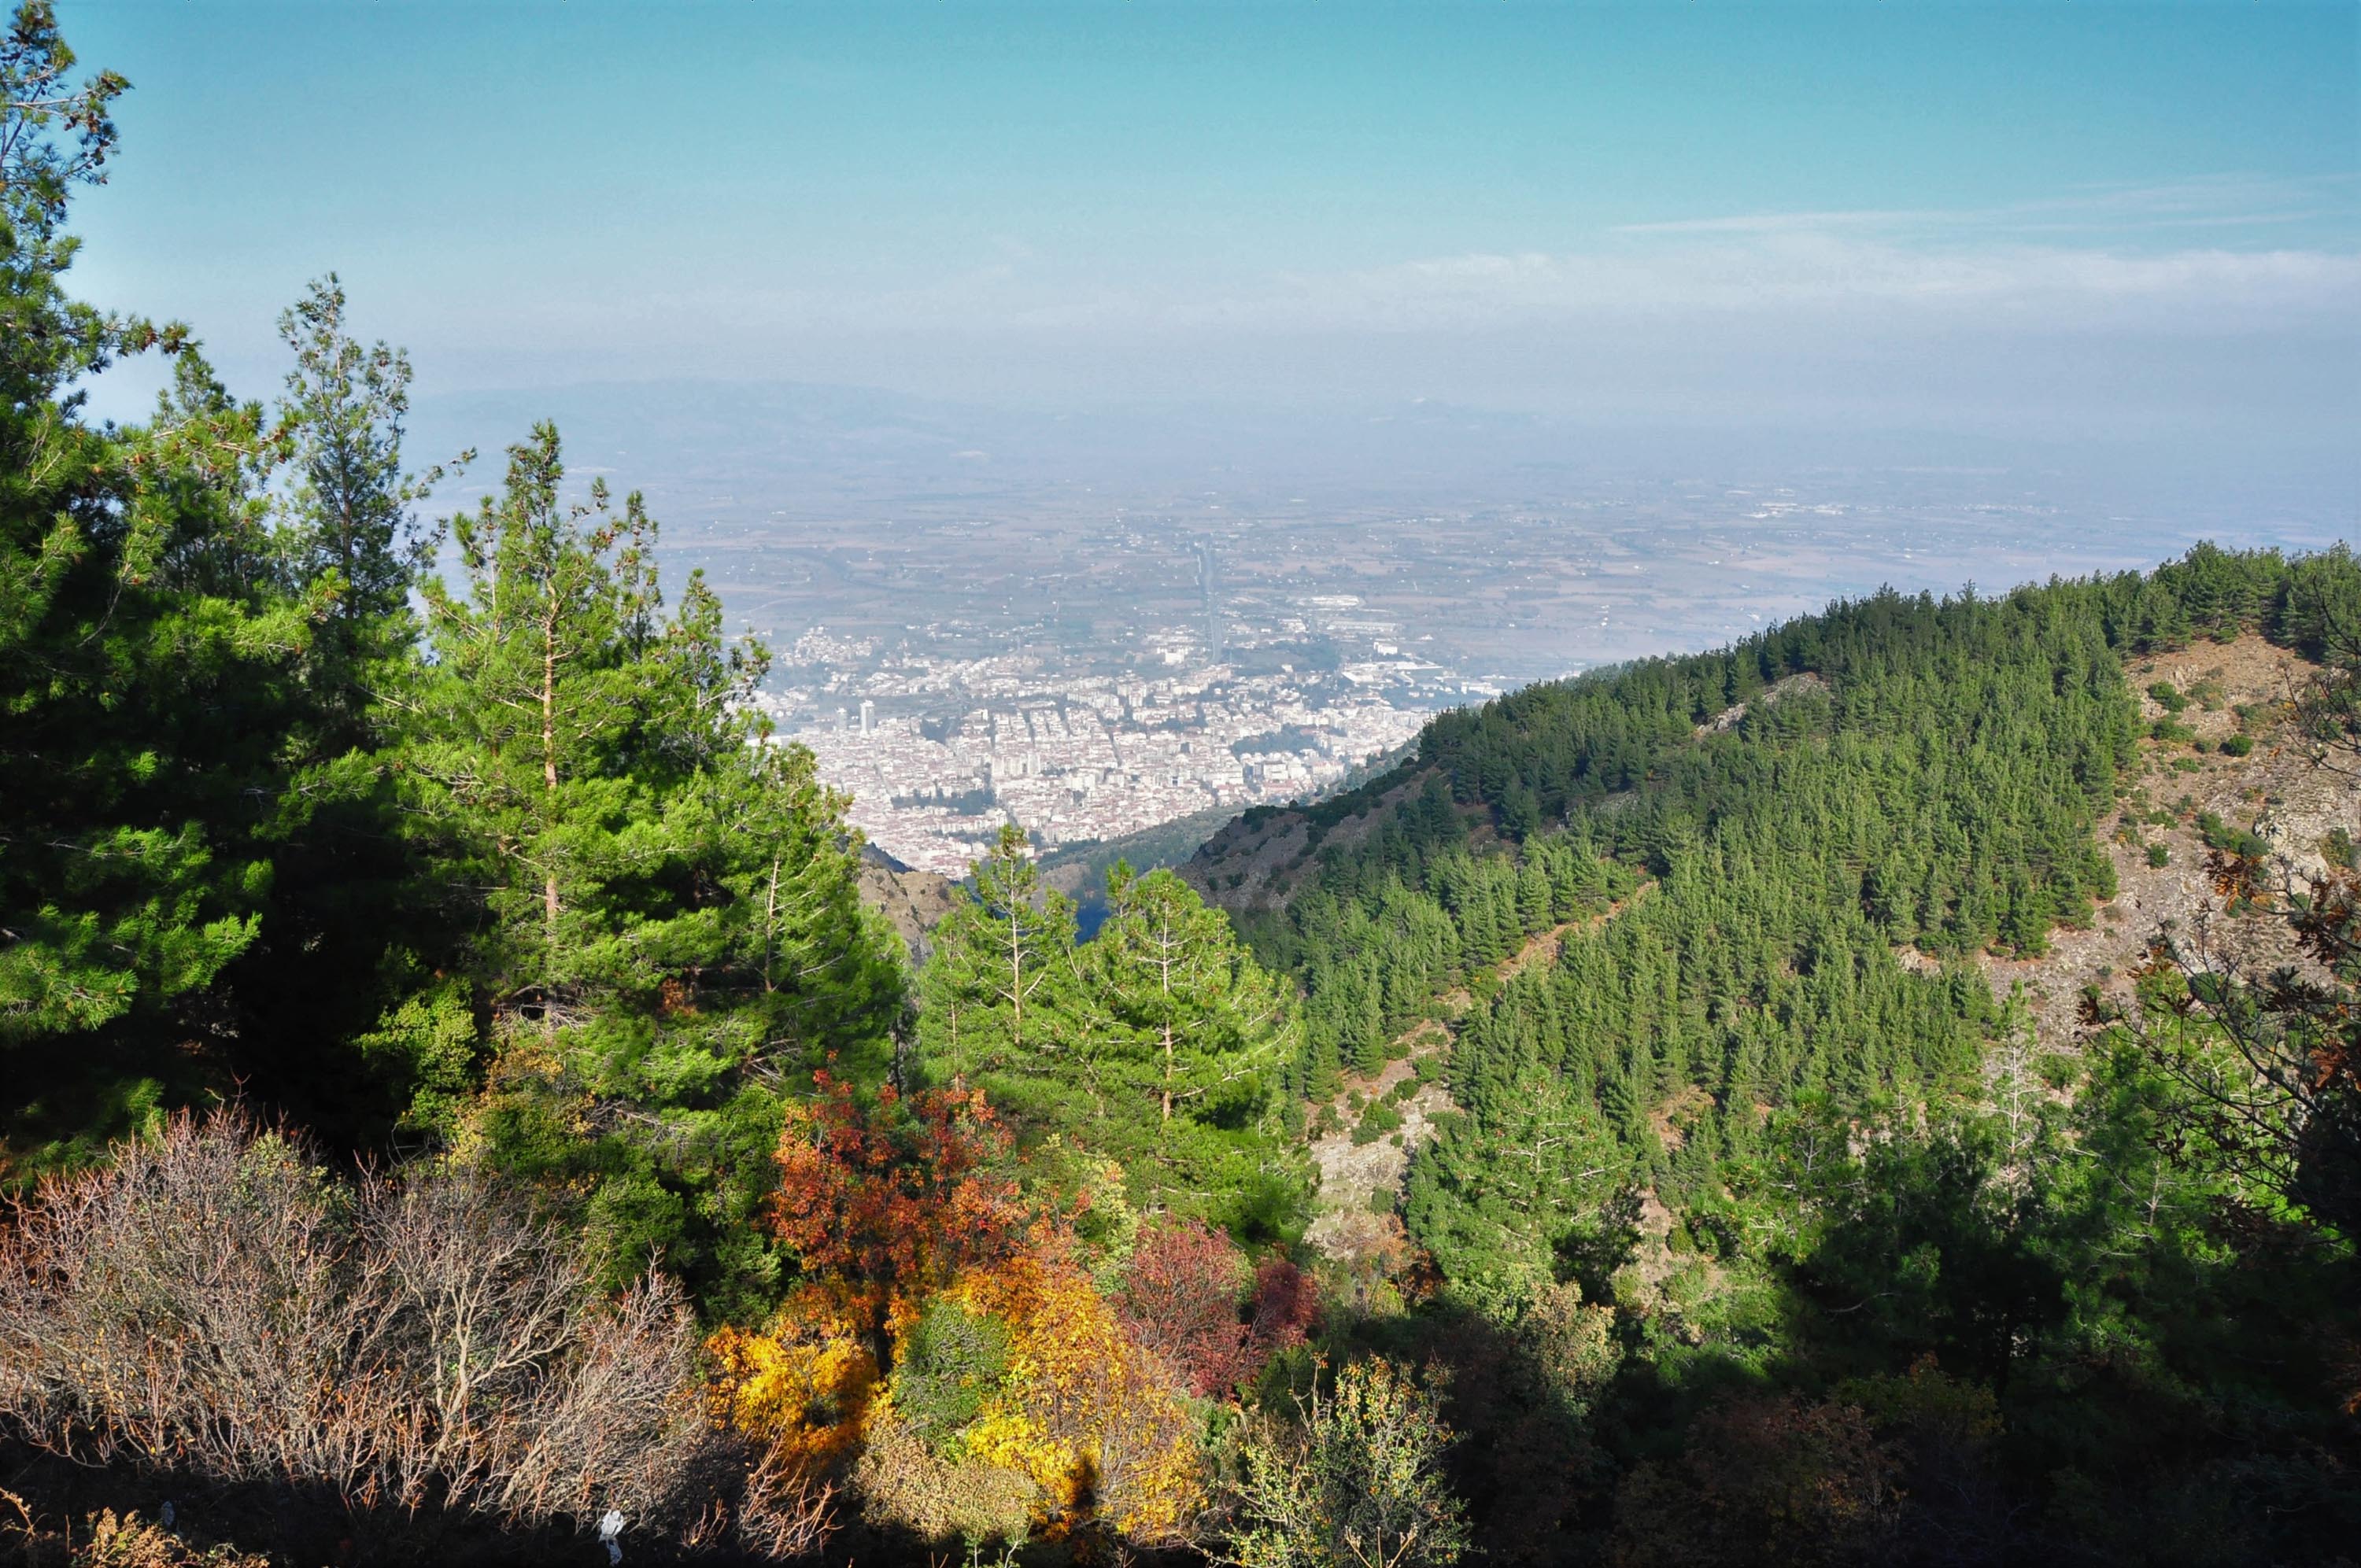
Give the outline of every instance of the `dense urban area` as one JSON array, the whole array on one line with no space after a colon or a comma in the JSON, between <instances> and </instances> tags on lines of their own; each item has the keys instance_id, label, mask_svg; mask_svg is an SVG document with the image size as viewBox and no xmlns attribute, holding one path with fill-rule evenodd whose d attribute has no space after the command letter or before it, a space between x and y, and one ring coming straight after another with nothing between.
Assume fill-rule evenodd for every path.
<instances>
[{"instance_id":1,"label":"dense urban area","mask_svg":"<svg viewBox=\"0 0 2361 1568\"><path fill-rule=\"evenodd\" d=\"M1292 800L1336 785L1356 768L1408 744L1441 699L1466 689L1379 640L1367 659L1323 674L1282 665L1271 674L1241 675L1188 633L1149 638L1155 655L1140 674L1053 675L1041 659L1018 656L957 661L910 654L874 660L873 647L810 634L796 641L790 658L826 675L814 685L763 692L752 700L777 722L780 738L809 748L826 782L852 796L848 819L904 864L957 878L986 850L1003 822L1015 822L1044 847L1112 839L1211 809ZM839 697L833 716L811 723L807 715ZM1312 611L1351 609L1345 595Z\"/></svg>"}]
</instances>

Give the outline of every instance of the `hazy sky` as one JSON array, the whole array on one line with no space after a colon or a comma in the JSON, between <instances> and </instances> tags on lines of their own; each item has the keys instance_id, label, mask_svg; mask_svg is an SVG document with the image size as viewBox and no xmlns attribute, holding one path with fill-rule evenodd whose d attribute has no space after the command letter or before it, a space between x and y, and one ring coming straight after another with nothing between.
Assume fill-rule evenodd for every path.
<instances>
[{"instance_id":1,"label":"hazy sky","mask_svg":"<svg viewBox=\"0 0 2361 1568\"><path fill-rule=\"evenodd\" d=\"M276 374L270 319L313 273L338 269L367 329L408 344L431 389L693 376L841 381L975 400L1442 400L1617 418L1919 425L2058 436L2172 429L2223 441L2319 446L2349 435L2361 410L2361 10L2354 5L1550 6L1151 6L207 4L63 0L60 17L82 60L131 77L115 180L81 204L87 296L192 322L239 386L262 392Z\"/></svg>"}]
</instances>

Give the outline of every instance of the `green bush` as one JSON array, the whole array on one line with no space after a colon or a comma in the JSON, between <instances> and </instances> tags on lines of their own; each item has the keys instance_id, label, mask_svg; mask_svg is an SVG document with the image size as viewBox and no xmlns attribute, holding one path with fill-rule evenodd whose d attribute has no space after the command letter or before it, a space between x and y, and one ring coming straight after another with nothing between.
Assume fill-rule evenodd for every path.
<instances>
[{"instance_id":1,"label":"green bush","mask_svg":"<svg viewBox=\"0 0 2361 1568\"><path fill-rule=\"evenodd\" d=\"M1443 1462L1453 1437L1442 1420L1441 1398L1407 1368L1378 1357L1345 1365L1330 1392L1299 1398L1298 1419L1292 1422L1265 1418L1242 1428L1226 1506L1234 1523L1229 1560L1260 1568L1294 1568L1300 1564L1361 1563L1440 1568L1460 1560L1470 1544L1464 1506L1450 1489Z\"/></svg>"},{"instance_id":2,"label":"green bush","mask_svg":"<svg viewBox=\"0 0 2361 1568\"><path fill-rule=\"evenodd\" d=\"M2253 739L2246 735L2233 735L2221 741L2219 749L2224 754L2234 757L2245 757L2252 752L2254 746Z\"/></svg>"},{"instance_id":3,"label":"green bush","mask_svg":"<svg viewBox=\"0 0 2361 1568\"><path fill-rule=\"evenodd\" d=\"M1383 1102L1372 1103L1364 1111L1353 1134L1353 1142L1357 1146L1366 1146L1402 1127L1402 1117L1393 1106Z\"/></svg>"},{"instance_id":4,"label":"green bush","mask_svg":"<svg viewBox=\"0 0 2361 1568\"><path fill-rule=\"evenodd\" d=\"M950 1298L938 1297L928 1308L906 1340L891 1385L895 1408L928 1446L939 1453L979 1416L1008 1369L1008 1336L1006 1327L991 1316L972 1313Z\"/></svg>"}]
</instances>

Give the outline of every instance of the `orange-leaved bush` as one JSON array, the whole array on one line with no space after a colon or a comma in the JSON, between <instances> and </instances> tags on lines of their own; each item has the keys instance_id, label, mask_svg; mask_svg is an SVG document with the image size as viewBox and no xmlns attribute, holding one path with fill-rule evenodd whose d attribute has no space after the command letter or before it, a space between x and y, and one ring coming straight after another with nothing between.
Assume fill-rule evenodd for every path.
<instances>
[{"instance_id":1,"label":"orange-leaved bush","mask_svg":"<svg viewBox=\"0 0 2361 1568\"><path fill-rule=\"evenodd\" d=\"M714 1398L717 1417L737 1430L769 1442L774 1464L789 1475L816 1477L836 1464L860 1438L880 1369L866 1337L866 1325L847 1316L837 1295L820 1287L796 1289L761 1332L749 1332L725 1326L708 1339L708 1349L717 1367Z\"/></svg>"},{"instance_id":2,"label":"orange-leaved bush","mask_svg":"<svg viewBox=\"0 0 2361 1568\"><path fill-rule=\"evenodd\" d=\"M1008 1147L1008 1135L978 1091L927 1091L902 1096L889 1085L865 1104L851 1084L821 1072L816 1099L789 1110L777 1150L781 1181L770 1210L774 1233L795 1251L810 1279L837 1294L846 1316L861 1327L880 1366L891 1364L891 1325L959 1271L1005 1255L1016 1243L1024 1217L1014 1183L993 1168Z\"/></svg>"}]
</instances>

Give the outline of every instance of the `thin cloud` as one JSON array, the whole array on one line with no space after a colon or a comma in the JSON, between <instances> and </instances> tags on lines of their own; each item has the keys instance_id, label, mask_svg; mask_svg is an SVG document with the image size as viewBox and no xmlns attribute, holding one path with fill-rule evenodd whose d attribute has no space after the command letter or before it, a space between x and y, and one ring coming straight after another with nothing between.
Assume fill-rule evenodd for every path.
<instances>
[{"instance_id":1,"label":"thin cloud","mask_svg":"<svg viewBox=\"0 0 2361 1568\"><path fill-rule=\"evenodd\" d=\"M2226 174L2139 185L2091 186L2057 197L1970 208L1852 209L1733 214L1619 225L1609 232L1625 236L1660 236L1915 230L2086 231L2265 225L2329 217L2354 218L2356 175L2347 174L2294 178Z\"/></svg>"},{"instance_id":2,"label":"thin cloud","mask_svg":"<svg viewBox=\"0 0 2361 1568\"><path fill-rule=\"evenodd\" d=\"M1216 280L1184 274L1130 276L1019 243L994 243L964 265L894 288L772 286L639 296L626 314L655 326L719 313L756 331L1036 338L1046 342L1170 342L1201 335L1404 334L1605 324L1795 327L1837 340L1862 333L2123 332L2161 339L2307 330L2334 338L2361 330L2361 246L2187 244L2162 249L2119 236L2087 243L2065 231L2184 225L2211 237L2259 211L2254 202L2301 194L2334 208L2340 182L2220 178L2139 187L2099 188L1997 208L1766 214L1626 227L1576 251L1470 251L1352 268Z\"/></svg>"}]
</instances>

